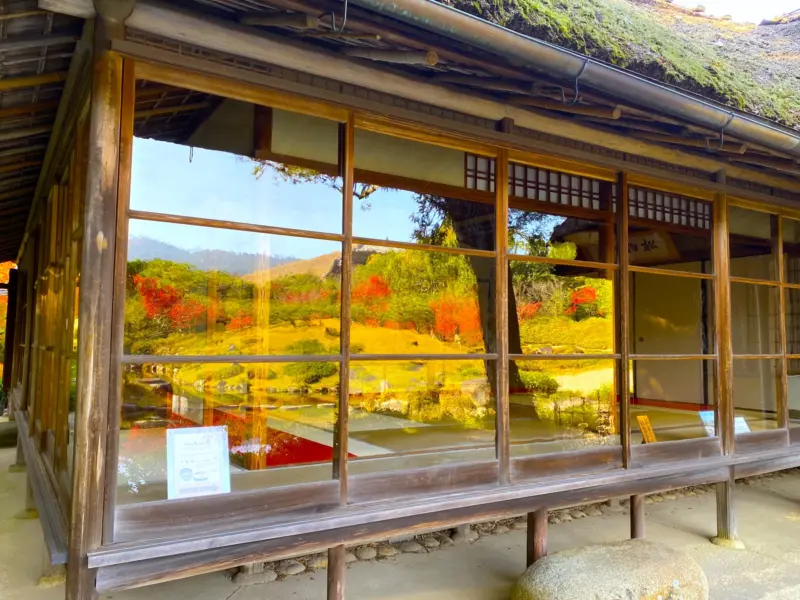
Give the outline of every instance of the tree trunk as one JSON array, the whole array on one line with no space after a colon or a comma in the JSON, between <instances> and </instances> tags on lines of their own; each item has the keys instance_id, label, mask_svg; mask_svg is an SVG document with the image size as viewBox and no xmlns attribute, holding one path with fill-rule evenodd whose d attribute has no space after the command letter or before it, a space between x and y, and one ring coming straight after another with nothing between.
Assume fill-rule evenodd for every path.
<instances>
[{"instance_id":1,"label":"tree trunk","mask_svg":"<svg viewBox=\"0 0 800 600\"><path fill-rule=\"evenodd\" d=\"M446 198L442 198L444 212L451 221L459 246L466 249L495 250L496 221L494 205L474 203ZM496 314L494 296L496 289L495 261L490 258L468 256L469 262L476 276L478 287L477 291L481 325L486 353L496 353ZM511 271L509 265L509 354L522 354L520 330L516 307L516 301L511 280ZM509 365L509 388L513 394L525 390L516 362L512 360ZM492 389L497 389L497 361L485 361L485 367L489 383Z\"/></svg>"}]
</instances>

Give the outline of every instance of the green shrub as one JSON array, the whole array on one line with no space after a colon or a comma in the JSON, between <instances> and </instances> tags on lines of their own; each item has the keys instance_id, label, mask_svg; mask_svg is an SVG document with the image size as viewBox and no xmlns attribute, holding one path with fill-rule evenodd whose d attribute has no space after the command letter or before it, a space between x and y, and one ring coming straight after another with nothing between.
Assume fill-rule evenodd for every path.
<instances>
[{"instance_id":1,"label":"green shrub","mask_svg":"<svg viewBox=\"0 0 800 600\"><path fill-rule=\"evenodd\" d=\"M288 365L284 369L284 373L299 385L307 385L316 383L323 379L338 374L338 365L334 363L293 363Z\"/></svg>"},{"instance_id":2,"label":"green shrub","mask_svg":"<svg viewBox=\"0 0 800 600\"><path fill-rule=\"evenodd\" d=\"M520 376L527 389L532 393L536 394L551 395L557 393L559 386L558 381L548 374L540 371L520 371Z\"/></svg>"}]
</instances>

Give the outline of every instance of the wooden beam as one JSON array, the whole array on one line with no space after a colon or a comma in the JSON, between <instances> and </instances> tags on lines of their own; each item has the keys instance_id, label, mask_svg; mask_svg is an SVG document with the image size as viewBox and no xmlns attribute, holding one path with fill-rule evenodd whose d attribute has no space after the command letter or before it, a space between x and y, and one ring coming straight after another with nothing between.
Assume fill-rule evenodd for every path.
<instances>
[{"instance_id":1,"label":"wooden beam","mask_svg":"<svg viewBox=\"0 0 800 600\"><path fill-rule=\"evenodd\" d=\"M139 119L171 114L201 110L205 109L211 106L211 103L207 102L203 102L199 103L185 104L181 105L161 107L137 111L134 118Z\"/></svg>"},{"instance_id":2,"label":"wooden beam","mask_svg":"<svg viewBox=\"0 0 800 600\"><path fill-rule=\"evenodd\" d=\"M26 161L4 165L0 164L0 174L18 171L34 167L40 167L43 161L37 160L32 160L30 161Z\"/></svg>"},{"instance_id":3,"label":"wooden beam","mask_svg":"<svg viewBox=\"0 0 800 600\"><path fill-rule=\"evenodd\" d=\"M12 13L0 14L0 21L12 20L19 18L24 18L37 16L44 15L48 14L48 11L40 10L31 10L29 11L24 11Z\"/></svg>"},{"instance_id":4,"label":"wooden beam","mask_svg":"<svg viewBox=\"0 0 800 600\"><path fill-rule=\"evenodd\" d=\"M239 21L244 25L249 25L275 27L290 27L303 30L308 29L315 29L321 26L321 22L318 16L300 12L286 13L251 14L244 15ZM336 35L331 30L330 35Z\"/></svg>"},{"instance_id":5,"label":"wooden beam","mask_svg":"<svg viewBox=\"0 0 800 600\"><path fill-rule=\"evenodd\" d=\"M54 45L65 44L69 44L77 42L80 36L76 34L62 35L45 35L37 34L37 35L6 38L0 41L0 52L13 52L21 50L41 48Z\"/></svg>"},{"instance_id":6,"label":"wooden beam","mask_svg":"<svg viewBox=\"0 0 800 600\"><path fill-rule=\"evenodd\" d=\"M630 497L630 517L631 539L645 539L645 495L634 495Z\"/></svg>"},{"instance_id":7,"label":"wooden beam","mask_svg":"<svg viewBox=\"0 0 800 600\"><path fill-rule=\"evenodd\" d=\"M0 119L15 116L34 115L40 113L45 113L53 111L58 108L59 101L48 101L32 104L27 104L2 108L0 108Z\"/></svg>"},{"instance_id":8,"label":"wooden beam","mask_svg":"<svg viewBox=\"0 0 800 600\"><path fill-rule=\"evenodd\" d=\"M693 138L674 136L663 134L644 132L639 132L631 135L640 139L690 147L705 149L711 151L719 151L737 154L744 154L747 150L747 145L742 143L724 142L721 148L718 141L714 140L707 140Z\"/></svg>"},{"instance_id":9,"label":"wooden beam","mask_svg":"<svg viewBox=\"0 0 800 600\"><path fill-rule=\"evenodd\" d=\"M352 47L348 47L341 50L344 54L351 57L368 59L375 61L411 65L420 65L435 66L439 60L438 54L432 50L414 51L399 51Z\"/></svg>"},{"instance_id":10,"label":"wooden beam","mask_svg":"<svg viewBox=\"0 0 800 600\"><path fill-rule=\"evenodd\" d=\"M11 129L13 130L0 131L0 142L10 141L30 137L34 137L40 135L49 134L52 130L52 126L46 125L48 126L42 126L23 128Z\"/></svg>"},{"instance_id":11,"label":"wooden beam","mask_svg":"<svg viewBox=\"0 0 800 600\"><path fill-rule=\"evenodd\" d=\"M88 600L97 596L94 573L87 567L87 554L102 544L103 511L109 391L110 353L113 310L115 243L117 224L117 199L123 70L123 58L110 50L110 40L124 35L124 21L133 3L114 0L95 3L108 11L95 21L93 72L89 134L89 160L87 170L79 309L79 350L75 430L73 480L69 553L66 592L66 600Z\"/></svg>"},{"instance_id":12,"label":"wooden beam","mask_svg":"<svg viewBox=\"0 0 800 600\"><path fill-rule=\"evenodd\" d=\"M484 77L469 75L457 75L446 74L434 77L434 82L449 84L464 85L488 90L506 92L529 95L533 92L533 84L523 81L489 77Z\"/></svg>"},{"instance_id":13,"label":"wooden beam","mask_svg":"<svg viewBox=\"0 0 800 600\"><path fill-rule=\"evenodd\" d=\"M754 167L765 167L781 171L796 176L800 176L800 164L795 160L773 157L767 157L747 153L742 156L730 156L728 160Z\"/></svg>"},{"instance_id":14,"label":"wooden beam","mask_svg":"<svg viewBox=\"0 0 800 600\"><path fill-rule=\"evenodd\" d=\"M588 116L613 120L619 119L622 115L622 108L619 106L608 107L604 106L593 106L582 104L571 105L556 101L532 97L524 98L509 98L508 103L518 106L530 107L563 112L571 114Z\"/></svg>"},{"instance_id":15,"label":"wooden beam","mask_svg":"<svg viewBox=\"0 0 800 600\"><path fill-rule=\"evenodd\" d=\"M1 92L62 82L66 80L67 72L55 72L53 73L44 73L36 75L4 78L0 79L0 92Z\"/></svg>"},{"instance_id":16,"label":"wooden beam","mask_svg":"<svg viewBox=\"0 0 800 600\"><path fill-rule=\"evenodd\" d=\"M547 556L548 520L548 513L546 508L540 508L535 511L527 514L526 567L530 567L538 560Z\"/></svg>"}]
</instances>

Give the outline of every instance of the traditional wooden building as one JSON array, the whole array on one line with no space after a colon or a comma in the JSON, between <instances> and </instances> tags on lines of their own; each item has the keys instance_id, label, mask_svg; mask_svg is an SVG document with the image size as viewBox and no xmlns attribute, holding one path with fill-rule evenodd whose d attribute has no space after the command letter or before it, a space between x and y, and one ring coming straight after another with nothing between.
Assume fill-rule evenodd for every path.
<instances>
[{"instance_id":1,"label":"traditional wooden building","mask_svg":"<svg viewBox=\"0 0 800 600\"><path fill-rule=\"evenodd\" d=\"M18 260L11 291L8 387L32 504L38 508L52 564L67 564L67 598L74 599L257 562L328 550L328 599L344 598L345 546L406 533L528 513L529 562L546 552L546 509L623 496L632 498L631 536L644 535L644 495L689 485L717 484L716 540L735 543L734 478L800 465L800 134L797 130L426 0L31 0L6 3L0 47L0 260ZM787 94L788 114L798 114L797 95Z\"/></svg>"}]
</instances>

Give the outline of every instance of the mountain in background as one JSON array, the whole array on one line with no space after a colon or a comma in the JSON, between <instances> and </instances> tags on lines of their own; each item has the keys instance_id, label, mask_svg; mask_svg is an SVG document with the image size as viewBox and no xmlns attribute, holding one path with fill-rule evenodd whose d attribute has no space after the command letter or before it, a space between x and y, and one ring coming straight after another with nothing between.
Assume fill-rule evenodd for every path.
<instances>
[{"instance_id":1,"label":"mountain in background","mask_svg":"<svg viewBox=\"0 0 800 600\"><path fill-rule=\"evenodd\" d=\"M137 236L129 239L128 248L128 260L150 260L159 259L188 264L202 270L217 270L236 275L244 275L265 269L266 263L273 267L297 261L296 257L276 256L267 256L251 253L241 253L219 250L187 250L150 238Z\"/></svg>"}]
</instances>

